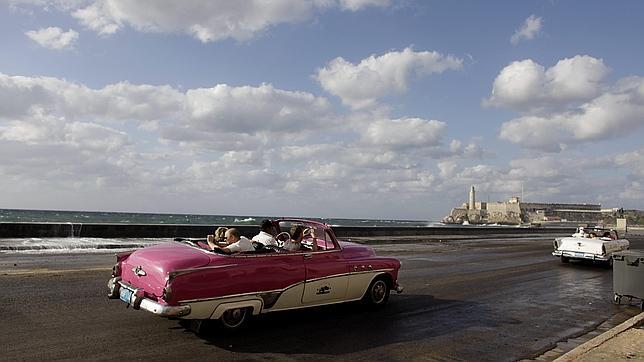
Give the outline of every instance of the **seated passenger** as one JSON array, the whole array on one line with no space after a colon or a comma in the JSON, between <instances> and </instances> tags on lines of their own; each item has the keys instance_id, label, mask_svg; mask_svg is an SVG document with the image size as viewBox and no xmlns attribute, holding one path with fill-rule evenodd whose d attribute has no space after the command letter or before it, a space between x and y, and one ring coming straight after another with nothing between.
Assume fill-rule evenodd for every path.
<instances>
[{"instance_id":1,"label":"seated passenger","mask_svg":"<svg viewBox=\"0 0 644 362\"><path fill-rule=\"evenodd\" d=\"M274 236L274 232L275 230L273 224L270 220L263 220L261 224L261 228L259 233L252 238L252 241L255 241L264 245L270 245L277 246L277 242Z\"/></svg>"},{"instance_id":2,"label":"seated passenger","mask_svg":"<svg viewBox=\"0 0 644 362\"><path fill-rule=\"evenodd\" d=\"M291 239L284 243L283 248L289 251L298 251L304 249L301 243L305 236L310 236L313 240L312 247L312 251L317 251L318 249L317 244L315 240L315 234L314 229L306 227L302 225L293 225L290 230ZM309 250L308 248L303 250Z\"/></svg>"},{"instance_id":3,"label":"seated passenger","mask_svg":"<svg viewBox=\"0 0 644 362\"><path fill-rule=\"evenodd\" d=\"M221 247L217 245L214 246L213 249L219 249L228 254L242 252L250 251L254 251L255 249L253 246L251 241L245 237L240 235L239 231L234 228L230 228L225 233L226 241L228 245L224 247Z\"/></svg>"},{"instance_id":4,"label":"seated passenger","mask_svg":"<svg viewBox=\"0 0 644 362\"><path fill-rule=\"evenodd\" d=\"M212 250L215 246L225 246L227 245L226 241L225 234L228 229L229 228L223 227L218 227L214 233L214 235L208 235L207 237L207 241Z\"/></svg>"}]
</instances>

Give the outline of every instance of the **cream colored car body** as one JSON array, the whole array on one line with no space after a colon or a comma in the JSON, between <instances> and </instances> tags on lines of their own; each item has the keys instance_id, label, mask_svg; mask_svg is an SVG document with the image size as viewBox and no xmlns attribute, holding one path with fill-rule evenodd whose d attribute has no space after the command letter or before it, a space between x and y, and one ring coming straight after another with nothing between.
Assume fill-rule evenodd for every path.
<instances>
[{"instance_id":1,"label":"cream colored car body","mask_svg":"<svg viewBox=\"0 0 644 362\"><path fill-rule=\"evenodd\" d=\"M562 262L566 263L570 260L588 260L604 262L612 266L612 253L628 249L631 243L626 239L618 237L617 233L613 230L596 228L590 229L578 228L576 232L570 237L556 238L553 245L554 249L552 255L561 258Z\"/></svg>"}]
</instances>

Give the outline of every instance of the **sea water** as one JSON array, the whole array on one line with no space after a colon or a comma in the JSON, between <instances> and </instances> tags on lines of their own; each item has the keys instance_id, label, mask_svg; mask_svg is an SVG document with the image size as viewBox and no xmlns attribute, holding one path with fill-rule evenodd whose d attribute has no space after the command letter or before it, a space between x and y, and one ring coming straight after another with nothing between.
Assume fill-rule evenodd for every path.
<instances>
[{"instance_id":1,"label":"sea water","mask_svg":"<svg viewBox=\"0 0 644 362\"><path fill-rule=\"evenodd\" d=\"M176 214L83 211L34 210L14 209L0 209L0 228L2 222L24 222L28 223L37 222L68 223L81 224L85 223L132 224L186 224L209 225L225 225L231 227L237 225L259 225L263 219L275 219L279 216ZM0 253L52 254L57 253L90 253L115 252L148 246L167 241L172 238L95 238L75 237L61 238L14 238L0 239ZM431 226L432 222L420 220L366 219L297 217L323 222L333 226L365 226L372 227L393 226L422 227Z\"/></svg>"}]
</instances>

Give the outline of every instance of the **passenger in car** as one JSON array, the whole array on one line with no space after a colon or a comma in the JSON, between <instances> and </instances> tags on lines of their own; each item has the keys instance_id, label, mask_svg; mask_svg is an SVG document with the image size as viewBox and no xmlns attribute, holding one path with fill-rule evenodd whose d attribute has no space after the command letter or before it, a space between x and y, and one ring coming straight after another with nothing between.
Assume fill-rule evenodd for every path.
<instances>
[{"instance_id":1,"label":"passenger in car","mask_svg":"<svg viewBox=\"0 0 644 362\"><path fill-rule=\"evenodd\" d=\"M218 227L215 231L213 235L208 235L207 237L207 241L210 247L213 248L216 246L227 246L225 235L225 234L228 229L227 227Z\"/></svg>"},{"instance_id":2,"label":"passenger in car","mask_svg":"<svg viewBox=\"0 0 644 362\"><path fill-rule=\"evenodd\" d=\"M271 220L262 220L261 229L259 233L252 238L252 242L253 241L260 243L264 245L270 245L277 246L277 242L274 236L275 230L274 226Z\"/></svg>"},{"instance_id":3,"label":"passenger in car","mask_svg":"<svg viewBox=\"0 0 644 362\"><path fill-rule=\"evenodd\" d=\"M290 230L291 239L284 243L283 248L289 251L298 251L304 248L301 243L305 236L309 236L313 239L312 247L312 251L318 251L317 244L315 240L315 233L314 229L306 227L302 225L293 225ZM307 247L305 250L309 250Z\"/></svg>"},{"instance_id":4,"label":"passenger in car","mask_svg":"<svg viewBox=\"0 0 644 362\"><path fill-rule=\"evenodd\" d=\"M228 254L242 252L250 251L254 251L255 249L253 246L251 241L245 237L240 235L239 231L235 228L230 228L225 233L226 241L228 245L224 247L221 247L217 245L214 246L213 249L219 249Z\"/></svg>"}]
</instances>

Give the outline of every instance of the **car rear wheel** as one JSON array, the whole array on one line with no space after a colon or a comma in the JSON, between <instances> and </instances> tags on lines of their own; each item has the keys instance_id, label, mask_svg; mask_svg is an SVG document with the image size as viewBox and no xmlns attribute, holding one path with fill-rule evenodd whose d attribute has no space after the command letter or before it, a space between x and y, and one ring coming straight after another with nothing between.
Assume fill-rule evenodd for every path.
<instances>
[{"instance_id":1,"label":"car rear wheel","mask_svg":"<svg viewBox=\"0 0 644 362\"><path fill-rule=\"evenodd\" d=\"M568 263L570 261L569 257L561 256L561 262L564 263Z\"/></svg>"},{"instance_id":2,"label":"car rear wheel","mask_svg":"<svg viewBox=\"0 0 644 362\"><path fill-rule=\"evenodd\" d=\"M386 304L388 300L390 292L390 288L387 282L381 278L373 280L370 285L365 296L365 301L370 304L377 306Z\"/></svg>"},{"instance_id":3,"label":"car rear wheel","mask_svg":"<svg viewBox=\"0 0 644 362\"><path fill-rule=\"evenodd\" d=\"M245 324L248 318L249 310L248 308L238 308L234 309L230 309L225 311L220 318L222 325L226 328L232 330L242 328Z\"/></svg>"}]
</instances>

